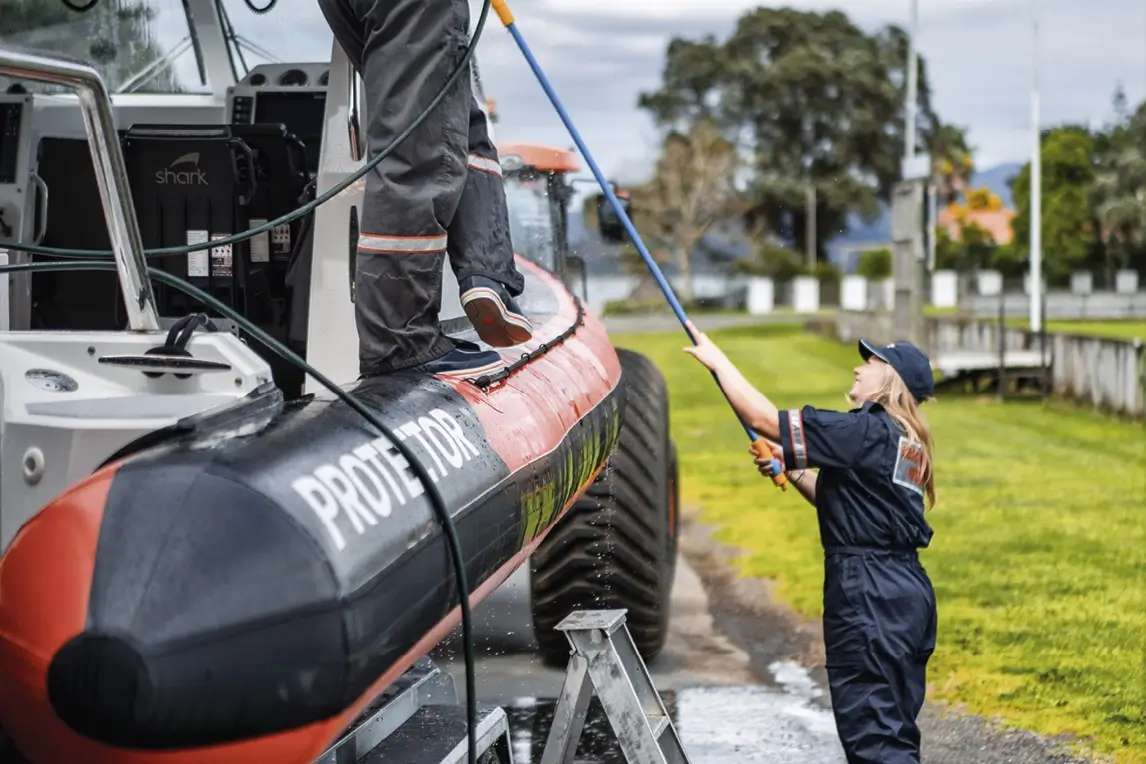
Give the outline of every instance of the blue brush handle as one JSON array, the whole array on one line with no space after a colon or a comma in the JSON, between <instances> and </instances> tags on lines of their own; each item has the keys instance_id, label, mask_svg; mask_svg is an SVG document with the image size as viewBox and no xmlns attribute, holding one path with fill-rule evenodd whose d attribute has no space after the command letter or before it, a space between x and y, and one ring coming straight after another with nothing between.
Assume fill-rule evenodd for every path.
<instances>
[{"instance_id":1,"label":"blue brush handle","mask_svg":"<svg viewBox=\"0 0 1146 764\"><path fill-rule=\"evenodd\" d=\"M655 280L692 343L696 345L696 340L688 326L688 317L667 280L644 243L640 235L603 174L517 26L505 0L493 0L492 4L499 17L510 33L588 165L593 175ZM741 419L741 424L760 457L770 452L767 446L753 428ZM787 480L780 460L772 459L772 481L786 491ZM716 375L711 373L718 387L728 399Z\"/></svg>"}]
</instances>

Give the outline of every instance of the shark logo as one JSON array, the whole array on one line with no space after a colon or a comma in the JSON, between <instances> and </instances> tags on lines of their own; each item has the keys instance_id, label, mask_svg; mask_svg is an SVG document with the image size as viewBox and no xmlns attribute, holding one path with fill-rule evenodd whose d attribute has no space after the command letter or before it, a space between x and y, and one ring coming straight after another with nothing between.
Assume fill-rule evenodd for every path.
<instances>
[{"instance_id":1,"label":"shark logo","mask_svg":"<svg viewBox=\"0 0 1146 764\"><path fill-rule=\"evenodd\" d=\"M191 152L178 157L166 168L156 172L156 181L157 185L207 186L208 182L205 174L199 167L200 154L196 152Z\"/></svg>"}]
</instances>

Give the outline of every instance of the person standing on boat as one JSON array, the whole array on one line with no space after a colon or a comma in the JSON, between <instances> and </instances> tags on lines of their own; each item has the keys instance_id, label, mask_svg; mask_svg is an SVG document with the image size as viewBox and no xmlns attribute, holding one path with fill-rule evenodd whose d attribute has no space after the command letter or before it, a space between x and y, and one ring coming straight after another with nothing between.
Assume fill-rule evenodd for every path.
<instances>
[{"instance_id":1,"label":"person standing on boat","mask_svg":"<svg viewBox=\"0 0 1146 764\"><path fill-rule=\"evenodd\" d=\"M936 644L937 614L933 587L916 551L929 545L933 532L924 516L924 505L934 506L935 490L930 430L918 406L934 396L934 379L928 358L914 346L903 341L879 348L861 339L858 348L864 363L856 368L848 398L859 407L844 413L810 407L782 411L749 383L713 342L690 326L698 344L684 350L715 373L740 417L771 443L774 456L781 460L791 482L816 509L825 556L823 627L831 699L838 732L849 764L919 764L921 735L916 720L924 702L927 664ZM771 458L755 459L761 474L771 475Z\"/></svg>"},{"instance_id":2,"label":"person standing on boat","mask_svg":"<svg viewBox=\"0 0 1146 764\"><path fill-rule=\"evenodd\" d=\"M429 372L482 371L501 362L498 354L443 334L438 321L442 291L443 260L447 252L459 284L462 304L480 339L494 347L509 347L531 340L531 324L512 299L524 290L524 279L515 267L499 158L489 136L486 118L473 95L471 77L462 75L433 113L367 176L356 261L355 302L361 373L368 376L417 367ZM334 36L365 81L368 157L376 156L431 103L463 57L468 43L470 9L466 0L318 0Z\"/></svg>"}]
</instances>

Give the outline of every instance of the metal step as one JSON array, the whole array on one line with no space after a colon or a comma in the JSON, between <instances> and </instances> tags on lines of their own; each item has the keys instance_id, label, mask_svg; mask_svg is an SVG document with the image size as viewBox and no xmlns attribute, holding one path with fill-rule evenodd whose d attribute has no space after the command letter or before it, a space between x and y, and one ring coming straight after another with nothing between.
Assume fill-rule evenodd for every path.
<instances>
[{"instance_id":1,"label":"metal step","mask_svg":"<svg viewBox=\"0 0 1146 764\"><path fill-rule=\"evenodd\" d=\"M420 707L429 704L457 704L458 698L452 677L444 673L428 658L423 658L371 703L347 729L341 737L316 760L314 764L356 764L378 746L380 742L400 728L416 715Z\"/></svg>"},{"instance_id":2,"label":"metal step","mask_svg":"<svg viewBox=\"0 0 1146 764\"><path fill-rule=\"evenodd\" d=\"M392 764L397 761L406 764L464 764L469 756L465 705L431 706L422 708L395 732L362 759L360 764ZM479 761L488 760L490 752L496 755L497 764L513 764L508 719L504 710L497 706L479 706L477 710L477 752Z\"/></svg>"}]
</instances>

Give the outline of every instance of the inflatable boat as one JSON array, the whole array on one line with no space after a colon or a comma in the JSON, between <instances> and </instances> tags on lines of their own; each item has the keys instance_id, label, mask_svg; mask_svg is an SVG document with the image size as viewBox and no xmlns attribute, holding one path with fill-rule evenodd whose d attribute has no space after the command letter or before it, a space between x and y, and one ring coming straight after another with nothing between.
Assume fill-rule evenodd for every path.
<instances>
[{"instance_id":1,"label":"inflatable boat","mask_svg":"<svg viewBox=\"0 0 1146 764\"><path fill-rule=\"evenodd\" d=\"M423 489L393 445L339 401L314 398L289 403L271 386L234 405L184 421L167 435L115 459L45 507L19 531L0 563L0 717L22 750L35 762L194 764L310 764L371 700L458 624L457 594L444 538ZM499 585L530 553L569 504L594 478L616 443L624 404L617 356L601 323L583 309L556 278L522 259L528 283L521 303L537 330L530 345L504 351L507 372L494 382L403 373L361 381L350 389L418 455L449 507L462 544L475 604Z\"/></svg>"},{"instance_id":2,"label":"inflatable boat","mask_svg":"<svg viewBox=\"0 0 1146 764\"><path fill-rule=\"evenodd\" d=\"M439 375L410 371L357 381L345 388L385 426L383 430L273 353L258 333L288 346L329 379L352 379L357 369L352 279L364 182L350 178L357 130L352 68L337 45L330 61L262 64L212 99L109 94L94 67L0 45L0 75L70 85L81 97L11 91L0 95L1 161L0 204L20 193L14 228L0 230L0 261L35 270L0 274L13 299L0 320L0 762L13 748L33 764L333 764L378 760L381 738L434 737L451 762L467 726L445 732L407 700L445 676L425 657L461 620L457 580L438 512L445 507L459 538L470 602L477 605L529 559L531 607L539 657L553 666L568 662L568 646L556 625L575 610L625 608L634 643L647 662L665 645L677 546L677 465L664 375L641 353L612 347L602 323L566 288L572 153L522 144L502 151L503 176L525 289L517 301L535 327L530 343L499 351L501 367ZM463 341L477 340L444 271L443 330ZM172 277L188 280L217 299L211 324L190 332L185 319L205 305ZM38 264L37 258L109 257L105 272ZM194 1L186 19L217 18L203 33L217 36L224 26L213 4ZM210 183L168 183L168 168L194 164ZM483 709L484 751L492 750L496 710ZM308 214L296 208L331 187L337 189ZM195 251L144 259L191 243ZM443 501L431 504L423 473ZM221 36L205 50L227 50Z\"/></svg>"}]
</instances>

